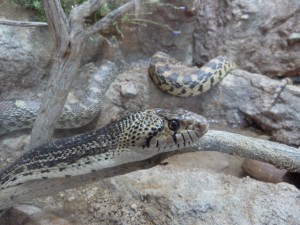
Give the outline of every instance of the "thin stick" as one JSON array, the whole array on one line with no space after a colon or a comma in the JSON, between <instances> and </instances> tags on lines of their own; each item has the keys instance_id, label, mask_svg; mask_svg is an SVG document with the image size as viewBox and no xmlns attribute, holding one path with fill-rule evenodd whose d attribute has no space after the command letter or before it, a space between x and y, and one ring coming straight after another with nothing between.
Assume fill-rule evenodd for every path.
<instances>
[{"instance_id":1,"label":"thin stick","mask_svg":"<svg viewBox=\"0 0 300 225\"><path fill-rule=\"evenodd\" d=\"M126 13L129 12L134 9L135 5L135 0L132 0L127 3L109 13L104 17L100 20L91 26L86 29L86 35L89 36L95 33L100 31L109 26L119 18Z\"/></svg>"},{"instance_id":2,"label":"thin stick","mask_svg":"<svg viewBox=\"0 0 300 225\"><path fill-rule=\"evenodd\" d=\"M0 19L0 25L14 26L23 27L43 27L48 26L48 23L44 22L40 22L26 21L22 21L6 20Z\"/></svg>"}]
</instances>

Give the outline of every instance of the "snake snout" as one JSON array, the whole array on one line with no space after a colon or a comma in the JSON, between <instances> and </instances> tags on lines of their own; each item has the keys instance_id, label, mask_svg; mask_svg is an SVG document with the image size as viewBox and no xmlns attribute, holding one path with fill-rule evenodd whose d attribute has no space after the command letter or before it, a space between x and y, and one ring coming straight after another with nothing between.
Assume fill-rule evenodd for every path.
<instances>
[{"instance_id":1,"label":"snake snout","mask_svg":"<svg viewBox=\"0 0 300 225\"><path fill-rule=\"evenodd\" d=\"M196 132L197 136L201 137L208 131L209 127L209 126L208 122L206 118L202 116L192 112L189 112L188 115L189 118L186 118L183 122L187 123L184 125L186 130L193 130Z\"/></svg>"}]
</instances>

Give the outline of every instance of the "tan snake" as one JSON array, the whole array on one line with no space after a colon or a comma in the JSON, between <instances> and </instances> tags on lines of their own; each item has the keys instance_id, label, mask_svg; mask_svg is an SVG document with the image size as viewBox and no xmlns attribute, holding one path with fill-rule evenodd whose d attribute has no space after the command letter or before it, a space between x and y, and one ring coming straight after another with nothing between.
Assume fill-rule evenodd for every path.
<instances>
[{"instance_id":1,"label":"tan snake","mask_svg":"<svg viewBox=\"0 0 300 225\"><path fill-rule=\"evenodd\" d=\"M205 134L208 129L208 124L205 118L189 111L180 109L175 110L155 109L137 112L122 118L106 126L95 131L68 138L58 140L45 144L33 149L26 153L14 163L0 173L0 189L2 189L36 179L46 179L56 177L64 177L75 176L90 173L105 168L123 164L125 162L137 161L145 158L145 155L150 157L158 153L171 151L185 147L192 146Z\"/></svg>"}]
</instances>

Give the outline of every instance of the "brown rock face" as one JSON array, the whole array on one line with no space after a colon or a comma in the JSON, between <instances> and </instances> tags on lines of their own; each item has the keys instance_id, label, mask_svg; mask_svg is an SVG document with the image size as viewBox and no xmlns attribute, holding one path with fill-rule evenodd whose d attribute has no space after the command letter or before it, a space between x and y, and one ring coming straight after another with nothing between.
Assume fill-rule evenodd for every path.
<instances>
[{"instance_id":1,"label":"brown rock face","mask_svg":"<svg viewBox=\"0 0 300 225\"><path fill-rule=\"evenodd\" d=\"M198 65L203 65L205 62L219 54L225 54L233 57L239 67L250 72L253 72L270 76L291 76L299 74L300 64L299 50L300 46L299 38L300 26L299 22L300 12L300 2L296 0L290 1L287 4L280 0L256 1L246 1L240 0L228 1L214 1L206 0L202 1L197 12L197 21L195 26L194 39L194 62Z\"/></svg>"}]
</instances>

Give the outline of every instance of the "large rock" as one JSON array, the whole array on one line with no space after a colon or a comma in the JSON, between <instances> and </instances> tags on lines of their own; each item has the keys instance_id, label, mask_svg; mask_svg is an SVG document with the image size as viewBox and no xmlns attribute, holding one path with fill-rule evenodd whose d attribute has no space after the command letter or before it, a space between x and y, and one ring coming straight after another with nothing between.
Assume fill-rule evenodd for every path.
<instances>
[{"instance_id":1,"label":"large rock","mask_svg":"<svg viewBox=\"0 0 300 225\"><path fill-rule=\"evenodd\" d=\"M300 196L300 191L291 185L282 183L278 185L262 183L248 178L239 179L232 177L196 169L183 169L177 166L160 166L147 170L139 171L105 180L97 184L92 185L87 188L81 188L77 190L69 190L51 198L35 200L35 204L43 205L46 211L56 206L58 211L67 213L64 218L71 218L78 224L150 224L168 224L172 225L189 224L300 224L299 214L300 206L299 200Z\"/></svg>"},{"instance_id":2,"label":"large rock","mask_svg":"<svg viewBox=\"0 0 300 225\"><path fill-rule=\"evenodd\" d=\"M47 27L23 27L0 25L0 100L15 98L30 99L36 99L38 94L44 91L48 78L51 61L55 47L55 43ZM85 49L82 53L82 62L83 64L112 56L108 48L108 42L99 35L95 35L87 38L85 45ZM25 21L35 21L39 20L33 16L32 12L25 10L21 7L16 7L11 3L5 2L1 2L0 13L0 19L7 19ZM98 53L102 51L100 55Z\"/></svg>"},{"instance_id":3,"label":"large rock","mask_svg":"<svg viewBox=\"0 0 300 225\"><path fill-rule=\"evenodd\" d=\"M241 70L235 70L216 86L202 95L188 98L181 98L172 96L165 93L153 84L147 73L147 64L143 64L126 71L118 76L118 78L112 84L106 95L109 100L104 103L99 122L99 127L127 112L148 108L164 107L169 108L185 108L203 115L208 118L212 126L225 127L229 125L233 127L247 127L254 124L257 125L267 133L271 135L274 140L288 144L300 146L300 106L299 102L300 88L293 85L288 85L277 100L274 106L266 111L265 110L270 103L274 94L276 88L280 82L258 74L251 73ZM126 95L122 94L126 91L126 87L135 88L134 94ZM133 90L127 90L129 92Z\"/></svg>"},{"instance_id":4,"label":"large rock","mask_svg":"<svg viewBox=\"0 0 300 225\"><path fill-rule=\"evenodd\" d=\"M194 61L197 65L201 65L210 59L220 54L225 54L232 57L240 68L251 72L273 76L290 76L299 74L299 66L300 62L299 51L299 36L300 26L299 22L300 10L300 2L297 0L292 0L287 3L280 0L272 0L260 1L252 0L248 1L242 0L225 1L209 0L205 0L200 3L197 13L197 21L195 26L194 39Z\"/></svg>"},{"instance_id":5,"label":"large rock","mask_svg":"<svg viewBox=\"0 0 300 225\"><path fill-rule=\"evenodd\" d=\"M39 88L41 88L41 84L46 76L51 57L51 45L52 41L49 35L45 35L46 29L44 28L37 29L31 28L1 26L0 33L0 87L0 99L8 99L13 97L22 91L24 96L30 96L30 92L38 92Z\"/></svg>"},{"instance_id":6,"label":"large rock","mask_svg":"<svg viewBox=\"0 0 300 225\"><path fill-rule=\"evenodd\" d=\"M124 41L123 47L126 52L133 52L140 57L149 56L159 50L168 52L178 59L189 64L195 64L201 66L209 60L221 54L232 57L239 67L250 72L267 75L272 77L279 76L293 76L299 74L299 69L300 59L299 55L300 31L299 19L300 13L300 2L296 0L289 1L288 3L279 0L273 1L274 0L259 1L253 0L247 1L243 0L223 1L212 0L176 1L162 0L144 4L140 0L136 10L137 20L149 21L145 27L141 21L136 30L130 41Z\"/></svg>"},{"instance_id":7,"label":"large rock","mask_svg":"<svg viewBox=\"0 0 300 225\"><path fill-rule=\"evenodd\" d=\"M150 2L139 0L136 7L137 25L135 33L132 35L131 42L125 41L123 46L126 51L130 53L135 52L133 53L139 57L152 56L156 51L164 51L168 52L178 59L190 65L193 63L193 35L196 19L197 1L180 1L182 0L168 1L162 0Z\"/></svg>"}]
</instances>

